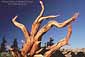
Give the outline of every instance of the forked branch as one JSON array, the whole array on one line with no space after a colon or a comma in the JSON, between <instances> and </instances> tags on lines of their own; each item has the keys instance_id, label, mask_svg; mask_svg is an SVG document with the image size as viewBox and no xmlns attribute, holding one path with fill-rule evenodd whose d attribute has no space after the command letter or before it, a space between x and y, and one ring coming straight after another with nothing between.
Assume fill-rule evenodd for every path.
<instances>
[{"instance_id":1,"label":"forked branch","mask_svg":"<svg viewBox=\"0 0 85 57\"><path fill-rule=\"evenodd\" d=\"M46 57L50 57L52 54L54 52L60 48L61 47L67 44L68 44L68 42L70 38L72 31L72 27L70 23L73 21L75 21L79 15L79 13L75 13L72 17L65 21L61 23L56 22L58 21L52 20L50 21L40 29L39 28L41 24L42 21L46 19L52 19L57 17L60 15L53 15L47 16L43 16L44 8L43 2L40 0L41 10L39 15L35 20L32 25L31 32L30 34L29 32L24 25L16 21L16 20L18 16L15 16L12 20L13 24L17 27L21 29L25 37L26 41L23 46L23 48L22 48L20 53L19 53L16 51L15 53L14 51L14 57L16 55L17 57L20 57L17 55L16 54L16 52L20 55L21 56L24 57L28 57L26 56L29 52L30 57L33 57L34 55L39 53L39 51L40 53L42 49L39 48L39 45L41 41L43 35L54 26L58 28L62 28L68 25L68 31L66 37L61 41L60 41L57 43L47 48L48 49L47 53L46 51L44 56Z\"/></svg>"},{"instance_id":2,"label":"forked branch","mask_svg":"<svg viewBox=\"0 0 85 57\"><path fill-rule=\"evenodd\" d=\"M66 26L71 23L71 22L76 20L79 15L79 13L75 13L74 16L67 20L61 23L57 23L59 22L53 20L48 22L48 24L47 24L40 29L35 36L34 40L38 41L40 39L41 41L41 36L45 33L50 29L51 29L52 26L56 26L57 28L61 28Z\"/></svg>"},{"instance_id":3,"label":"forked branch","mask_svg":"<svg viewBox=\"0 0 85 57\"><path fill-rule=\"evenodd\" d=\"M53 53L54 52L60 48L65 45L67 45L72 33L72 27L70 23L68 26L68 31L66 37L62 40L61 40L57 43L53 45L48 48L49 51L46 52L44 56L47 57L51 57L51 56Z\"/></svg>"},{"instance_id":4,"label":"forked branch","mask_svg":"<svg viewBox=\"0 0 85 57\"><path fill-rule=\"evenodd\" d=\"M61 28L66 26L72 22L72 21L76 20L77 16L78 18L79 13L75 13L75 15L69 19L65 21L62 23L58 23L58 22L53 20L53 21L48 22L48 24L47 24L40 29L37 33L34 38L34 44L31 50L30 55L33 55L35 51L36 52L38 49L39 51L39 46L38 48L39 43L37 44L35 44L36 42L41 41L42 37L40 37L44 35L42 34L44 34L50 29L51 29L52 26L57 26L55 27ZM36 46L36 47L35 48L35 46Z\"/></svg>"}]
</instances>

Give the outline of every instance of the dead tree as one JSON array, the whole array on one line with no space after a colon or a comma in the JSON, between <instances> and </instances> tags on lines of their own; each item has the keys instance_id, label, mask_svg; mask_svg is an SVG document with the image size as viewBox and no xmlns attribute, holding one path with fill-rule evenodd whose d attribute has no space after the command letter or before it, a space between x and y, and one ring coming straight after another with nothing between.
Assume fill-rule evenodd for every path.
<instances>
[{"instance_id":1,"label":"dead tree","mask_svg":"<svg viewBox=\"0 0 85 57\"><path fill-rule=\"evenodd\" d=\"M52 54L54 52L63 46L67 44L68 44L68 42L70 38L72 30L71 25L69 25L68 24L70 24L71 22L76 20L79 15L79 13L75 13L72 17L65 21L61 23L56 22L58 21L52 20L50 21L45 25L41 28L39 29L40 26L42 21L45 19L50 19L48 18L52 19L57 17L60 15L54 15L46 16L42 16L44 11L44 6L42 1L40 0L40 4L42 9L39 15L35 20L32 25L31 32L29 32L25 26L25 25L22 24L16 21L16 20L18 17L19 16L15 16L12 20L13 24L20 29L21 29L21 30L23 33L26 41L23 45L23 47L20 51L19 53L16 49L16 51L13 51L13 48L10 48L11 52L12 50L12 55L17 55L13 57L27 57L27 55L28 53L30 57L36 57L38 55L39 57L39 53L40 53L42 49L40 49L39 44L41 41L42 37L40 36L42 36L49 30L54 26L58 28L62 28L66 26L67 26L68 25L68 27L68 31L66 37L61 41L60 41L57 43L45 49L48 49L48 52L47 50L43 56L46 57L50 57Z\"/></svg>"}]
</instances>

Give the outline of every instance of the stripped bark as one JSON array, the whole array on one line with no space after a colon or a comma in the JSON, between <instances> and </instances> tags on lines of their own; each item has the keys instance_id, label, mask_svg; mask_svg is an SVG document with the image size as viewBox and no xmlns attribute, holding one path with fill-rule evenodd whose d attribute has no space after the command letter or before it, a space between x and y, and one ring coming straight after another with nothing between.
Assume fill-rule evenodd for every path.
<instances>
[{"instance_id":1,"label":"stripped bark","mask_svg":"<svg viewBox=\"0 0 85 57\"><path fill-rule=\"evenodd\" d=\"M23 33L26 41L23 45L23 48L19 51L21 52L18 52L16 51L15 53L15 51L11 51L14 57L20 57L18 56L20 55L22 57L27 57L27 53L28 55L29 53L30 57L34 57L35 55L40 53L42 49L40 49L40 46L39 46L42 39L42 36L54 26L57 28L62 28L66 26L68 26L68 31L66 37L61 41L60 42L53 45L46 49L49 49L49 51L46 51L44 56L46 57L50 57L52 54L54 52L63 46L67 44L70 38L72 30L71 23L76 20L79 15L79 13L75 13L72 17L65 21L61 23L56 22L58 21L52 20L50 21L45 25L41 28L39 29L40 26L42 21L48 19L53 19L59 16L60 15L55 15L43 16L44 10L44 5L42 1L43 0L40 0L41 10L40 14L39 15L35 20L32 25L31 32L28 31L26 27L22 24L16 21L16 20L18 16L15 16L12 20L13 24L20 29ZM16 52L17 52L17 54L19 54L19 55L15 56L16 55Z\"/></svg>"},{"instance_id":2,"label":"stripped bark","mask_svg":"<svg viewBox=\"0 0 85 57\"><path fill-rule=\"evenodd\" d=\"M54 52L57 50L59 50L59 48L61 48L63 46L67 45L72 33L72 27L70 23L68 26L68 31L66 37L64 37L64 39L59 41L59 42L53 45L46 49L50 50L46 52L44 56L47 57L51 57L51 56L53 53Z\"/></svg>"}]
</instances>

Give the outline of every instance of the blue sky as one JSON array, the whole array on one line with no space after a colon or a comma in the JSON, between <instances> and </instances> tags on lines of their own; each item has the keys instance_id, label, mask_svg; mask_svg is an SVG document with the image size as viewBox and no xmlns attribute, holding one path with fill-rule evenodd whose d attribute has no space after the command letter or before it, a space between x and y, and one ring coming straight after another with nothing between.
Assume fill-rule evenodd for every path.
<instances>
[{"instance_id":1,"label":"blue sky","mask_svg":"<svg viewBox=\"0 0 85 57\"><path fill-rule=\"evenodd\" d=\"M22 23L26 26L29 31L31 30L31 25L35 19L38 15L41 9L39 2L39 0L36 0L34 1L30 3L30 2L26 5L9 5L5 4L0 1L0 42L1 44L1 40L5 34L5 36L8 42L7 44L11 44L11 43L13 40L13 38L17 38L18 40L19 46L21 46L21 40L24 39L24 36L21 30L17 28L13 25L11 21L14 16L17 15L19 16L17 20L18 21ZM43 15L45 16L50 15L55 15L59 14L60 16L58 18L54 18L57 20L55 21L62 22L73 16L73 15L75 12L79 12L80 14L80 15L75 22L72 23L73 29L72 35L71 38L69 42L72 48L85 48L85 44L84 46L85 40L85 24L84 26L85 19L83 18L85 18L84 14L85 16L85 11L84 11L85 9L84 4L85 6L84 0L43 0L45 6L45 10ZM53 37L54 39L54 43L55 43L61 39L65 37L67 31L67 27L65 27L61 29L59 29L55 27L54 27L50 30L44 35L43 36L42 42L45 43L47 40L48 42L49 37ZM41 27L46 24L49 20L44 20L41 25Z\"/></svg>"}]
</instances>

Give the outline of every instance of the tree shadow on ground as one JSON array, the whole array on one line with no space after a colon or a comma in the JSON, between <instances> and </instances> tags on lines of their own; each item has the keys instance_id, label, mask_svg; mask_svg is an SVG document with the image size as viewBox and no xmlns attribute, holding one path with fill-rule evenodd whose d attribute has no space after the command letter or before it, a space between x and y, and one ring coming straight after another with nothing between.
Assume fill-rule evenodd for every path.
<instances>
[{"instance_id":1,"label":"tree shadow on ground","mask_svg":"<svg viewBox=\"0 0 85 57\"><path fill-rule=\"evenodd\" d=\"M84 52L79 52L76 54L73 52L71 52L72 57L85 57L85 56Z\"/></svg>"},{"instance_id":2,"label":"tree shadow on ground","mask_svg":"<svg viewBox=\"0 0 85 57\"><path fill-rule=\"evenodd\" d=\"M52 54L52 57L65 57L64 53L63 55L61 51L57 50L56 52Z\"/></svg>"},{"instance_id":3,"label":"tree shadow on ground","mask_svg":"<svg viewBox=\"0 0 85 57\"><path fill-rule=\"evenodd\" d=\"M85 57L85 56L84 52L78 52L76 56L77 57Z\"/></svg>"}]
</instances>

